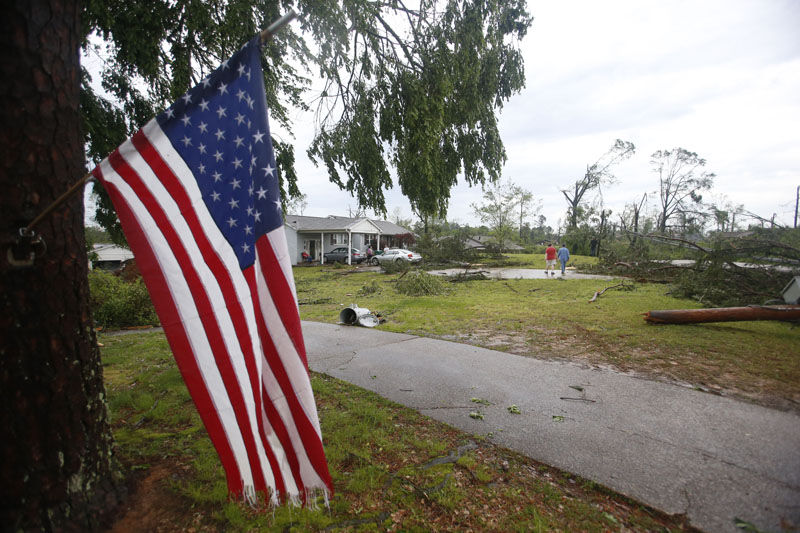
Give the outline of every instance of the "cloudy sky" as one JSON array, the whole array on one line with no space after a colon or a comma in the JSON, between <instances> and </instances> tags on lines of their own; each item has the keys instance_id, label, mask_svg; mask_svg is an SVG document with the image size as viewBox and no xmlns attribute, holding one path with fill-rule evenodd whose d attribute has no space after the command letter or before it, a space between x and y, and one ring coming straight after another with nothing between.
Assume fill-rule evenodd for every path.
<instances>
[{"instance_id":1,"label":"cloudy sky","mask_svg":"<svg viewBox=\"0 0 800 533\"><path fill-rule=\"evenodd\" d=\"M587 165L596 161L619 138L636 144L636 155L616 167L617 184L604 189L605 206L619 213L625 204L657 189L658 179L651 169L650 155L657 150L683 147L707 159L706 169L717 174L710 197L722 203L743 204L749 211L790 225L793 221L796 188L800 183L800 4L797 0L655 1L551 1L529 0L529 9L535 20L523 43L527 88L507 103L500 116L501 133L509 155L503 176L528 189L543 202L542 212L553 227L565 216L566 202L559 191L581 177ZM308 125L312 117L296 116L299 185L309 197L305 215L347 214L347 207L356 208L355 200L329 183L324 171L302 158L313 131ZM481 190L460 185L453 190L448 218L463 223L477 223L469 204L481 201ZM386 194L389 214L398 207L405 218L411 218L411 209L398 190ZM657 205L657 197L651 197L649 205Z\"/></svg>"}]
</instances>

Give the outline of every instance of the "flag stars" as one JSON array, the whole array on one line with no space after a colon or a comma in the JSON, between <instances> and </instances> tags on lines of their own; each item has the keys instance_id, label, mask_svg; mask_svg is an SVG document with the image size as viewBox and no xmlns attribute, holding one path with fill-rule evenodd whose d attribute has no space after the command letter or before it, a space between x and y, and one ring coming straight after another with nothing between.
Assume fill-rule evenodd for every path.
<instances>
[{"instance_id":1,"label":"flag stars","mask_svg":"<svg viewBox=\"0 0 800 533\"><path fill-rule=\"evenodd\" d=\"M241 137L237 135L237 136L233 141L235 144L237 148L241 147L244 141L244 138Z\"/></svg>"},{"instance_id":2,"label":"flag stars","mask_svg":"<svg viewBox=\"0 0 800 533\"><path fill-rule=\"evenodd\" d=\"M200 174L205 174L206 170L206 166L201 163L198 167L198 170Z\"/></svg>"},{"instance_id":3,"label":"flag stars","mask_svg":"<svg viewBox=\"0 0 800 533\"><path fill-rule=\"evenodd\" d=\"M207 146L202 143L198 146L198 149L201 154L205 154L207 150Z\"/></svg>"},{"instance_id":4,"label":"flag stars","mask_svg":"<svg viewBox=\"0 0 800 533\"><path fill-rule=\"evenodd\" d=\"M219 106L216 112L218 116L220 119L224 116L228 116L226 114L226 108Z\"/></svg>"},{"instance_id":5,"label":"flag stars","mask_svg":"<svg viewBox=\"0 0 800 533\"><path fill-rule=\"evenodd\" d=\"M244 90L240 89L237 93L236 95L239 101L242 101L245 97L247 93Z\"/></svg>"},{"instance_id":6,"label":"flag stars","mask_svg":"<svg viewBox=\"0 0 800 533\"><path fill-rule=\"evenodd\" d=\"M199 130L200 128L201 133L206 133L207 131L208 126L207 123L203 122L201 122L198 126Z\"/></svg>"},{"instance_id":7,"label":"flag stars","mask_svg":"<svg viewBox=\"0 0 800 533\"><path fill-rule=\"evenodd\" d=\"M185 104L187 104L191 103L191 95L188 93L182 96L182 100L183 99Z\"/></svg>"},{"instance_id":8,"label":"flag stars","mask_svg":"<svg viewBox=\"0 0 800 533\"><path fill-rule=\"evenodd\" d=\"M207 111L208 110L209 102L204 99L199 103L199 105L203 111Z\"/></svg>"},{"instance_id":9,"label":"flag stars","mask_svg":"<svg viewBox=\"0 0 800 533\"><path fill-rule=\"evenodd\" d=\"M231 199L228 203L231 209L235 209L238 208L239 204L239 200L233 199L235 198L231 198Z\"/></svg>"},{"instance_id":10,"label":"flag stars","mask_svg":"<svg viewBox=\"0 0 800 533\"><path fill-rule=\"evenodd\" d=\"M220 83L220 84L218 87L219 94L222 95L228 93L227 84L223 83Z\"/></svg>"},{"instance_id":11,"label":"flag stars","mask_svg":"<svg viewBox=\"0 0 800 533\"><path fill-rule=\"evenodd\" d=\"M253 217L254 215L254 220L255 222L259 222L260 220L261 214L259 211L255 211Z\"/></svg>"},{"instance_id":12,"label":"flag stars","mask_svg":"<svg viewBox=\"0 0 800 533\"><path fill-rule=\"evenodd\" d=\"M220 201L221 194L215 191L212 191L211 195L210 195L213 201L216 202Z\"/></svg>"},{"instance_id":13,"label":"flag stars","mask_svg":"<svg viewBox=\"0 0 800 533\"><path fill-rule=\"evenodd\" d=\"M249 206L248 206L246 211L248 216L253 216L254 211L254 207L251 205Z\"/></svg>"},{"instance_id":14,"label":"flag stars","mask_svg":"<svg viewBox=\"0 0 800 533\"><path fill-rule=\"evenodd\" d=\"M247 99L247 103L250 109L253 109L255 100L251 97L248 95Z\"/></svg>"},{"instance_id":15,"label":"flag stars","mask_svg":"<svg viewBox=\"0 0 800 533\"><path fill-rule=\"evenodd\" d=\"M217 141L220 141L225 139L225 134L223 130L219 129L215 132L215 136L217 137Z\"/></svg>"},{"instance_id":16,"label":"flag stars","mask_svg":"<svg viewBox=\"0 0 800 533\"><path fill-rule=\"evenodd\" d=\"M233 190L235 190L242 187L241 186L240 184L241 182L242 181L235 178L230 182L231 187L232 185Z\"/></svg>"},{"instance_id":17,"label":"flag stars","mask_svg":"<svg viewBox=\"0 0 800 533\"><path fill-rule=\"evenodd\" d=\"M241 247L244 254L249 253L250 249L250 245L246 243L243 243Z\"/></svg>"},{"instance_id":18,"label":"flag stars","mask_svg":"<svg viewBox=\"0 0 800 533\"><path fill-rule=\"evenodd\" d=\"M180 119L182 121L185 127L191 124L191 120L189 116L185 115Z\"/></svg>"},{"instance_id":19,"label":"flag stars","mask_svg":"<svg viewBox=\"0 0 800 533\"><path fill-rule=\"evenodd\" d=\"M261 186L256 192L258 196L258 199L264 199L266 195L267 191Z\"/></svg>"},{"instance_id":20,"label":"flag stars","mask_svg":"<svg viewBox=\"0 0 800 533\"><path fill-rule=\"evenodd\" d=\"M206 88L210 87L210 81L209 77L207 77L202 80L202 82L204 87Z\"/></svg>"},{"instance_id":21,"label":"flag stars","mask_svg":"<svg viewBox=\"0 0 800 533\"><path fill-rule=\"evenodd\" d=\"M252 232L253 228L251 226L247 225L244 227L244 231L246 235L248 235L252 234Z\"/></svg>"},{"instance_id":22,"label":"flag stars","mask_svg":"<svg viewBox=\"0 0 800 533\"><path fill-rule=\"evenodd\" d=\"M213 173L212 176L213 177L215 182L220 182L222 179L222 174L217 171Z\"/></svg>"},{"instance_id":23,"label":"flag stars","mask_svg":"<svg viewBox=\"0 0 800 533\"><path fill-rule=\"evenodd\" d=\"M246 117L240 113L237 113L235 119L237 123L237 125L241 125L245 120Z\"/></svg>"},{"instance_id":24,"label":"flag stars","mask_svg":"<svg viewBox=\"0 0 800 533\"><path fill-rule=\"evenodd\" d=\"M218 150L217 150L214 155L216 162L221 162L223 159L223 154Z\"/></svg>"},{"instance_id":25,"label":"flag stars","mask_svg":"<svg viewBox=\"0 0 800 533\"><path fill-rule=\"evenodd\" d=\"M183 142L185 147L187 147L191 145L192 143L190 138L186 136L185 135L181 141L182 142Z\"/></svg>"},{"instance_id":26,"label":"flag stars","mask_svg":"<svg viewBox=\"0 0 800 533\"><path fill-rule=\"evenodd\" d=\"M271 164L268 164L268 166L262 169L265 173L265 176L273 176L274 170L275 170L274 167L271 166Z\"/></svg>"},{"instance_id":27,"label":"flag stars","mask_svg":"<svg viewBox=\"0 0 800 533\"><path fill-rule=\"evenodd\" d=\"M243 75L246 69L245 65L242 62L237 69L240 76Z\"/></svg>"},{"instance_id":28,"label":"flag stars","mask_svg":"<svg viewBox=\"0 0 800 533\"><path fill-rule=\"evenodd\" d=\"M237 158L231 163L233 164L235 169L237 169L241 167L242 165L242 160L238 158Z\"/></svg>"},{"instance_id":29,"label":"flag stars","mask_svg":"<svg viewBox=\"0 0 800 533\"><path fill-rule=\"evenodd\" d=\"M171 107L165 111L165 117L170 119L174 118L174 109Z\"/></svg>"},{"instance_id":30,"label":"flag stars","mask_svg":"<svg viewBox=\"0 0 800 533\"><path fill-rule=\"evenodd\" d=\"M255 134L253 134L254 142L255 143L263 142L263 138L265 134L260 132L260 130L257 130Z\"/></svg>"},{"instance_id":31,"label":"flag stars","mask_svg":"<svg viewBox=\"0 0 800 533\"><path fill-rule=\"evenodd\" d=\"M229 228L232 228L237 226L237 220L232 217L228 217L230 218L225 222L228 224Z\"/></svg>"}]
</instances>

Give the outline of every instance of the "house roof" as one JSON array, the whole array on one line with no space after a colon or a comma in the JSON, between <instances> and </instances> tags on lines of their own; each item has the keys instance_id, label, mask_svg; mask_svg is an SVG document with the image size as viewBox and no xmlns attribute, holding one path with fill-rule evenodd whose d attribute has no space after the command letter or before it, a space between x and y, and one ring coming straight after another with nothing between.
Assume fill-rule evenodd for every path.
<instances>
[{"instance_id":1,"label":"house roof","mask_svg":"<svg viewBox=\"0 0 800 533\"><path fill-rule=\"evenodd\" d=\"M134 258L133 253L128 249L112 244L101 243L103 244L93 244L93 250L97 255L97 261L124 261Z\"/></svg>"},{"instance_id":2,"label":"house roof","mask_svg":"<svg viewBox=\"0 0 800 533\"><path fill-rule=\"evenodd\" d=\"M354 231L367 233L398 234L409 233L409 230L390 222L386 221L369 219L364 217L358 218L345 217L332 215L325 217L319 217L292 215L286 215L285 220L286 224L291 226L298 231L320 231L325 232L348 231Z\"/></svg>"}]
</instances>

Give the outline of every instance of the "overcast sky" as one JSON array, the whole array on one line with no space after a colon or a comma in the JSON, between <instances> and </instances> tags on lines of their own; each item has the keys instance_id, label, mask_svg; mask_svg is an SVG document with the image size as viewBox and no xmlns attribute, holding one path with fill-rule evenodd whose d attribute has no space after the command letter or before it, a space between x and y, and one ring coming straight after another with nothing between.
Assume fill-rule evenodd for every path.
<instances>
[{"instance_id":1,"label":"overcast sky","mask_svg":"<svg viewBox=\"0 0 800 533\"><path fill-rule=\"evenodd\" d=\"M792 224L796 189L800 182L800 2L795 0L657 1L528 1L534 22L522 45L528 87L509 101L501 113L500 128L509 158L502 174L541 198L548 225L555 227L565 214L566 204L559 190L569 186L619 138L636 144L636 155L614 168L619 183L604 189L605 206L619 213L625 204L657 189L657 177L651 170L650 155L657 150L683 147L708 160L706 169L718 175L709 197L739 205L768 219L776 212L778 222ZM315 167L303 157L313 131L309 116L297 115L295 128L301 189L309 196L305 215L347 214L347 207L356 208L356 200L329 183L324 169ZM481 189L458 185L452 192L448 220L477 224L469 204L481 201ZM395 190L386 193L389 215L398 206L406 218L413 216L407 201ZM657 205L657 197L651 197L649 205Z\"/></svg>"}]
</instances>

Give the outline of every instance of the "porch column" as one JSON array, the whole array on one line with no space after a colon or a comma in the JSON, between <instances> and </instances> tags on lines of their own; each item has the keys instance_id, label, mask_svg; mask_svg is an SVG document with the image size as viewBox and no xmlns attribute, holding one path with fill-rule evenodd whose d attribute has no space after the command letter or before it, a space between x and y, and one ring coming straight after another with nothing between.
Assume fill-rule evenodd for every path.
<instances>
[{"instance_id":1,"label":"porch column","mask_svg":"<svg viewBox=\"0 0 800 533\"><path fill-rule=\"evenodd\" d=\"M351 250L352 246L352 235L350 230L348 228L347 232L348 238L347 256L347 260L348 266L352 264Z\"/></svg>"},{"instance_id":2,"label":"porch column","mask_svg":"<svg viewBox=\"0 0 800 533\"><path fill-rule=\"evenodd\" d=\"M320 260L320 264L324 264L324 232L321 232L321 241Z\"/></svg>"}]
</instances>

